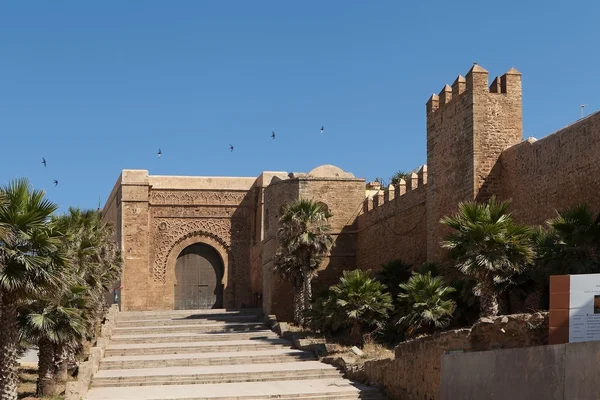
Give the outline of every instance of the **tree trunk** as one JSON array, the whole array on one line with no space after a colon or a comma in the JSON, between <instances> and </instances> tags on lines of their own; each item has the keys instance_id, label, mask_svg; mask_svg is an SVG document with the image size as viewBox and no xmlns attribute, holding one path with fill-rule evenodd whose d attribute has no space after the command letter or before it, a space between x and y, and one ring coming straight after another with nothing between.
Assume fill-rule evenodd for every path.
<instances>
[{"instance_id":1,"label":"tree trunk","mask_svg":"<svg viewBox=\"0 0 600 400\"><path fill-rule=\"evenodd\" d=\"M294 322L299 325L302 325L304 322L304 288L300 278L296 278L293 283L294 297Z\"/></svg>"},{"instance_id":2,"label":"tree trunk","mask_svg":"<svg viewBox=\"0 0 600 400\"><path fill-rule=\"evenodd\" d=\"M350 331L350 338L351 344L356 345L361 345L363 341L362 328L361 324L358 320L354 320L353 319L352 324Z\"/></svg>"},{"instance_id":3,"label":"tree trunk","mask_svg":"<svg viewBox=\"0 0 600 400\"><path fill-rule=\"evenodd\" d=\"M38 380L37 395L52 396L56 394L55 370L54 359L54 344L46 338L41 338L38 342L39 351L38 356Z\"/></svg>"},{"instance_id":4,"label":"tree trunk","mask_svg":"<svg viewBox=\"0 0 600 400\"><path fill-rule=\"evenodd\" d=\"M0 300L0 400L17 400L18 368L17 361L18 353L18 340L19 328L17 318L17 303L9 294L5 293Z\"/></svg>"},{"instance_id":5,"label":"tree trunk","mask_svg":"<svg viewBox=\"0 0 600 400\"><path fill-rule=\"evenodd\" d=\"M480 317L497 316L499 309L498 295L495 290L495 286L493 284L489 284L481 289L480 302Z\"/></svg>"},{"instance_id":6,"label":"tree trunk","mask_svg":"<svg viewBox=\"0 0 600 400\"><path fill-rule=\"evenodd\" d=\"M66 382L68 379L68 347L66 346L56 345L54 349L55 360L56 370L56 381L62 383Z\"/></svg>"},{"instance_id":7,"label":"tree trunk","mask_svg":"<svg viewBox=\"0 0 600 400\"><path fill-rule=\"evenodd\" d=\"M304 308L305 312L311 310L312 306L311 302L312 298L312 288L311 283L312 277L310 271L310 266L305 266L302 270L303 281L304 291L303 289L304 303Z\"/></svg>"}]
</instances>

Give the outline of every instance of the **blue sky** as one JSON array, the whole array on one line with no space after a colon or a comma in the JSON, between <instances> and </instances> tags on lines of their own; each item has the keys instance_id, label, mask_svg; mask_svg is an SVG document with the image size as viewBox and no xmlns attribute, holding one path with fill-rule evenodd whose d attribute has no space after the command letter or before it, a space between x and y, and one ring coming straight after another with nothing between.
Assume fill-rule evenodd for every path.
<instances>
[{"instance_id":1,"label":"blue sky","mask_svg":"<svg viewBox=\"0 0 600 400\"><path fill-rule=\"evenodd\" d=\"M25 176L63 208L70 206L97 207L99 197L103 204L122 169L148 169L151 174L255 176L264 170L305 171L329 162L368 179L387 178L399 169L409 170L425 162L425 103L429 95L467 71L475 60L495 77L514 67L524 74L524 136L542 137L579 118L579 104L587 104L586 114L600 108L600 52L594 50L600 46L600 1L522 1L518 2L450 1L405 2L399 1L127 1L34 1L2 2L0 8L0 183ZM47 158L47 169L41 165L41 157ZM160 147L164 156L155 156ZM273 129L277 139L269 139Z\"/></svg>"}]
</instances>

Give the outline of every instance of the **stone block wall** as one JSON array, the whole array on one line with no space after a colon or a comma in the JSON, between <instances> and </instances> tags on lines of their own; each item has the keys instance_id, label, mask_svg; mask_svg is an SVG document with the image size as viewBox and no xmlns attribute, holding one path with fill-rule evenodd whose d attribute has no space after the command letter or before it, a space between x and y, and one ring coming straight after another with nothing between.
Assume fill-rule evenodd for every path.
<instances>
[{"instance_id":1,"label":"stone block wall","mask_svg":"<svg viewBox=\"0 0 600 400\"><path fill-rule=\"evenodd\" d=\"M285 205L292 202L298 198L298 184L292 180L281 180L273 183L265 189L264 200L264 223L263 227L264 237L262 244L262 256L261 254L263 280L262 285L263 307L265 314L276 314L278 318L284 321L291 321L293 318L293 310L291 307L291 300L293 296L292 286L288 282L283 280L279 275L274 273L274 266L273 257L275 256L278 246L277 236L278 220Z\"/></svg>"},{"instance_id":2,"label":"stone block wall","mask_svg":"<svg viewBox=\"0 0 600 400\"><path fill-rule=\"evenodd\" d=\"M402 182L396 186L380 192L371 199L365 199L364 212L357 218L357 259L356 264L358 268L375 270L379 269L381 265L393 260L399 259L408 264L417 265L424 263L427 257L427 189L427 171L424 166L415 177L414 182Z\"/></svg>"},{"instance_id":3,"label":"stone block wall","mask_svg":"<svg viewBox=\"0 0 600 400\"><path fill-rule=\"evenodd\" d=\"M337 283L343 271L356 269L356 225L355 220L364 200L365 192L365 183L364 179L322 177L298 179L300 198L309 199L322 203L333 215L329 221L334 242L332 249L329 255L324 261L314 282L315 293L327 288L332 285Z\"/></svg>"},{"instance_id":4,"label":"stone block wall","mask_svg":"<svg viewBox=\"0 0 600 400\"><path fill-rule=\"evenodd\" d=\"M168 294L173 290L163 272L171 268L173 248L194 239L207 242L218 250L228 266L227 307L250 306L262 294L264 311L285 320L291 319L291 286L273 274L273 257L277 249L276 233L283 206L301 197L324 203L333 214L332 223L335 245L315 283L315 292L337 282L342 271L357 268L374 269L395 258L414 265L427 261L442 261L445 255L439 244L447 231L439 222L442 217L455 212L460 201L485 200L492 195L513 200L512 211L518 222L540 225L561 210L586 201L595 211L600 210L600 112L591 115L543 139L522 141L522 90L520 73L512 69L488 85L488 71L475 64L465 77L459 76L451 86L447 85L427 101L427 166L398 186L379 191L365 191L365 181L331 165L320 166L307 174L265 172L257 178L173 177L150 176L144 170L124 170L108 199L103 211L104 219L113 222L124 261L121 300L127 310L172 308Z\"/></svg>"},{"instance_id":5,"label":"stone block wall","mask_svg":"<svg viewBox=\"0 0 600 400\"><path fill-rule=\"evenodd\" d=\"M514 200L511 210L518 221L529 224L542 224L549 218L556 216L556 210L564 210L576 204L586 202L596 212L600 211L600 137L600 112L597 112L540 140L529 139L504 151L501 156L497 170L497 177L501 182L500 197Z\"/></svg>"},{"instance_id":6,"label":"stone block wall","mask_svg":"<svg viewBox=\"0 0 600 400\"><path fill-rule=\"evenodd\" d=\"M111 192L102 210L102 220L110 225L113 230L113 238L117 245L119 250L122 250L123 246L122 239L122 210L121 203L122 193L120 185L121 177L119 177L117 183ZM121 276L113 285L111 292L106 294L106 299L108 304L112 304L115 299L120 304L121 292L120 288L121 286ZM113 295L117 292L117 298Z\"/></svg>"},{"instance_id":7,"label":"stone block wall","mask_svg":"<svg viewBox=\"0 0 600 400\"><path fill-rule=\"evenodd\" d=\"M526 347L547 344L548 326L548 313L537 313L535 314L518 314L481 319L470 328L449 331L416 339L402 343L395 348L395 358L391 360L379 360L366 362L363 368L350 377L367 382L375 382L382 385L387 394L393 399L406 400L440 400L441 365L442 355L451 352L465 352Z\"/></svg>"},{"instance_id":8,"label":"stone block wall","mask_svg":"<svg viewBox=\"0 0 600 400\"><path fill-rule=\"evenodd\" d=\"M123 261L120 304L122 310L153 310L174 309L175 269L177 257L187 246L197 243L204 243L214 248L220 256L224 265L224 307L235 308L252 305L253 299L250 268L253 237L253 220L256 200L252 188L256 178L234 178L151 176L144 170L124 170L116 184L104 210L104 219L113 222L117 228L116 236L122 251Z\"/></svg>"},{"instance_id":9,"label":"stone block wall","mask_svg":"<svg viewBox=\"0 0 600 400\"><path fill-rule=\"evenodd\" d=\"M512 69L502 76L496 78L488 88L488 71L475 64L465 77L458 76L450 88L447 84L438 95L432 95L426 104L427 118L427 161L429 177L427 199L428 214L427 219L427 249L429 261L441 261L445 255L439 245L447 231L439 222L441 218L456 211L459 202L470 201L478 198L480 191L487 193L494 190L495 184L488 177L502 151L511 146L520 142L522 135L521 76L519 72Z\"/></svg>"},{"instance_id":10,"label":"stone block wall","mask_svg":"<svg viewBox=\"0 0 600 400\"><path fill-rule=\"evenodd\" d=\"M121 182L121 225L123 268L121 284L121 310L141 310L146 309L148 298L151 294L149 290L149 275L148 271L150 250L149 243L150 225L149 194L148 171L130 171L122 171Z\"/></svg>"},{"instance_id":11,"label":"stone block wall","mask_svg":"<svg viewBox=\"0 0 600 400\"><path fill-rule=\"evenodd\" d=\"M343 270L356 269L356 247L355 220L364 199L366 181L348 176L315 176L310 174L292 174L292 178L273 182L265 189L264 200L264 238L262 243L263 283L263 305L265 313L277 315L279 320L288 321L293 320L292 285L273 272L273 259L278 247L277 235L278 223L286 205L300 198L310 199L322 203L333 215L330 221L334 243L332 250L321 266L319 273L313 284L314 292L318 294L322 290L337 282ZM344 172L336 168L340 174Z\"/></svg>"}]
</instances>

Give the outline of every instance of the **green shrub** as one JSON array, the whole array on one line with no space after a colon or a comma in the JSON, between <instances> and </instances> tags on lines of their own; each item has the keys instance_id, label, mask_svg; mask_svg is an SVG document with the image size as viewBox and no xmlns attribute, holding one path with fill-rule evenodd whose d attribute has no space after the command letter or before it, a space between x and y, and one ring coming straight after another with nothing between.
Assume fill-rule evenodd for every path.
<instances>
[{"instance_id":1,"label":"green shrub","mask_svg":"<svg viewBox=\"0 0 600 400\"><path fill-rule=\"evenodd\" d=\"M393 307L390 295L384 292L385 288L383 284L372 278L369 273L361 270L344 271L339 283L331 287L327 297L316 301L312 310L309 315L311 325L325 333L335 333L345 330L349 330L349 341L354 344L361 344L364 333L376 331L383 328Z\"/></svg>"},{"instance_id":2,"label":"green shrub","mask_svg":"<svg viewBox=\"0 0 600 400\"><path fill-rule=\"evenodd\" d=\"M449 299L449 295L456 290L444 284L443 277L433 277L429 271L425 274L421 274L417 273L412 276L407 283L399 285L403 292L399 294L398 324L405 326L408 336L413 336L419 333L430 333L437 329L447 327L452 319L453 313L455 309L455 303Z\"/></svg>"}]
</instances>

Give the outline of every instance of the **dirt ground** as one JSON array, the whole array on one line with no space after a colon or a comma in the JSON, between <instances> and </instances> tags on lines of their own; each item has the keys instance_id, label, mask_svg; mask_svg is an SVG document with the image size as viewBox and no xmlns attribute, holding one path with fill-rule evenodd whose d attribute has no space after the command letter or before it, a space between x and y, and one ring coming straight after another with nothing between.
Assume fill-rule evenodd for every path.
<instances>
[{"instance_id":1,"label":"dirt ground","mask_svg":"<svg viewBox=\"0 0 600 400\"><path fill-rule=\"evenodd\" d=\"M36 391L37 373L37 363L22 363L19 369L20 382L18 388L18 398L24 400L39 400L40 398L35 396ZM49 400L64 400L64 396L56 396L52 397L43 397L40 399Z\"/></svg>"}]
</instances>

